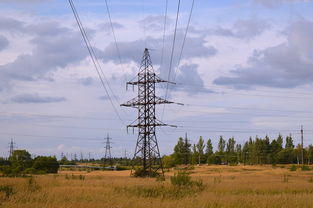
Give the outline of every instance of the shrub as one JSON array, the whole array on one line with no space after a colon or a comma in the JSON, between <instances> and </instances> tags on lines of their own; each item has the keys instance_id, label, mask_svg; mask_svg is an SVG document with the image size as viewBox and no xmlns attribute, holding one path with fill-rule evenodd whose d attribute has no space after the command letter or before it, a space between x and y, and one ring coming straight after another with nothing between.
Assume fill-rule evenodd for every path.
<instances>
[{"instance_id":1,"label":"shrub","mask_svg":"<svg viewBox=\"0 0 313 208\"><path fill-rule=\"evenodd\" d=\"M28 190L32 192L36 191L40 189L40 187L32 176L28 179L27 184Z\"/></svg>"},{"instance_id":2,"label":"shrub","mask_svg":"<svg viewBox=\"0 0 313 208\"><path fill-rule=\"evenodd\" d=\"M147 171L142 169L143 168L139 168L135 169L135 170L132 175L135 177L158 177L160 174L157 172L151 172L151 173Z\"/></svg>"},{"instance_id":3,"label":"shrub","mask_svg":"<svg viewBox=\"0 0 313 208\"><path fill-rule=\"evenodd\" d=\"M296 165L292 165L290 168L290 171L296 171L297 170L297 166Z\"/></svg>"},{"instance_id":4,"label":"shrub","mask_svg":"<svg viewBox=\"0 0 313 208\"><path fill-rule=\"evenodd\" d=\"M10 185L1 185L0 188L0 192L6 193L5 194L5 196L8 198L12 195L14 194L13 187Z\"/></svg>"},{"instance_id":5,"label":"shrub","mask_svg":"<svg viewBox=\"0 0 313 208\"><path fill-rule=\"evenodd\" d=\"M180 172L173 174L175 175L170 178L171 180L171 184L175 186L190 186L192 185L192 181L190 176L188 172L184 171L178 171Z\"/></svg>"},{"instance_id":6,"label":"shrub","mask_svg":"<svg viewBox=\"0 0 313 208\"><path fill-rule=\"evenodd\" d=\"M36 157L34 161L33 168L39 171L42 171L42 173L57 173L58 171L59 165L55 157L51 157L39 156L40 157Z\"/></svg>"},{"instance_id":7,"label":"shrub","mask_svg":"<svg viewBox=\"0 0 313 208\"><path fill-rule=\"evenodd\" d=\"M302 171L310 171L311 169L309 166L305 165L304 164L301 168Z\"/></svg>"}]
</instances>

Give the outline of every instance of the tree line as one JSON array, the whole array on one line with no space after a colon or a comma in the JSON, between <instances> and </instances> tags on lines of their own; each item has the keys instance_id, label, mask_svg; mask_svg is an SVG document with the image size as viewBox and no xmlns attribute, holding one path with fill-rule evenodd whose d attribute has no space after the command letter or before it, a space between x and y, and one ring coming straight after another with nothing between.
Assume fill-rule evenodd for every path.
<instances>
[{"instance_id":1,"label":"tree line","mask_svg":"<svg viewBox=\"0 0 313 208\"><path fill-rule=\"evenodd\" d=\"M38 156L34 158L32 158L30 153L28 151L24 150L15 150L9 157L8 159L0 158L0 172L4 174L5 175L9 175L14 176L24 174L39 174L52 173L56 173L58 172L59 164L56 158L57 157L45 156Z\"/></svg>"},{"instance_id":2,"label":"tree line","mask_svg":"<svg viewBox=\"0 0 313 208\"><path fill-rule=\"evenodd\" d=\"M236 142L234 136L226 140L221 136L220 136L216 150L214 151L211 138L206 141L205 142L201 135L197 143L192 145L187 138L183 139L182 137L179 138L172 154L163 157L164 166L172 166L186 164L184 165L193 164L227 164L231 165L242 164L250 165L261 164L297 164L301 163L301 155L302 149L301 144L294 145L293 137L290 135L284 138L279 134L276 138L271 140L267 135L263 138L257 136L254 140L251 136L243 145ZM313 145L308 146L303 148L304 162L306 164L311 164L313 161Z\"/></svg>"}]
</instances>

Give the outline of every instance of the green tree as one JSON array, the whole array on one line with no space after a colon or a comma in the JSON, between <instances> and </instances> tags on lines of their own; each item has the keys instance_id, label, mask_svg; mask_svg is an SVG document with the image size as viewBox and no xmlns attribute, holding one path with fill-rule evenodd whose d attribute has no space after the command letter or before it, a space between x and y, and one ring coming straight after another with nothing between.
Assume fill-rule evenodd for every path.
<instances>
[{"instance_id":1,"label":"green tree","mask_svg":"<svg viewBox=\"0 0 313 208\"><path fill-rule=\"evenodd\" d=\"M237 157L237 163L241 163L242 155L242 149L241 144L237 144L236 147L236 153L235 153Z\"/></svg>"},{"instance_id":2,"label":"green tree","mask_svg":"<svg viewBox=\"0 0 313 208\"><path fill-rule=\"evenodd\" d=\"M307 149L307 158L308 164L311 164L313 160L313 145L309 145Z\"/></svg>"},{"instance_id":3,"label":"green tree","mask_svg":"<svg viewBox=\"0 0 313 208\"><path fill-rule=\"evenodd\" d=\"M226 146L226 162L229 163L233 164L236 163L237 159L235 152L235 145L236 143L234 137L230 138L229 139Z\"/></svg>"},{"instance_id":4,"label":"green tree","mask_svg":"<svg viewBox=\"0 0 313 208\"><path fill-rule=\"evenodd\" d=\"M166 155L162 157L162 163L165 169L166 168L170 168L174 166L174 162L172 156L168 155Z\"/></svg>"},{"instance_id":5,"label":"green tree","mask_svg":"<svg viewBox=\"0 0 313 208\"><path fill-rule=\"evenodd\" d=\"M280 151L281 150L283 149L283 137L280 133L277 138L277 143Z\"/></svg>"},{"instance_id":6,"label":"green tree","mask_svg":"<svg viewBox=\"0 0 313 208\"><path fill-rule=\"evenodd\" d=\"M244 164L244 165L249 164L250 159L249 154L249 143L247 142L246 141L242 149L242 160Z\"/></svg>"},{"instance_id":7,"label":"green tree","mask_svg":"<svg viewBox=\"0 0 313 208\"><path fill-rule=\"evenodd\" d=\"M184 157L183 155L185 146L184 141L182 137L180 137L177 143L174 148L174 153L172 154L173 160L175 165L178 165L183 164L184 160L183 162Z\"/></svg>"},{"instance_id":8,"label":"green tree","mask_svg":"<svg viewBox=\"0 0 313 208\"><path fill-rule=\"evenodd\" d=\"M298 144L296 148L294 149L294 153L296 158L297 164L300 164L301 156L301 152L302 148L301 144Z\"/></svg>"},{"instance_id":9,"label":"green tree","mask_svg":"<svg viewBox=\"0 0 313 208\"><path fill-rule=\"evenodd\" d=\"M30 168L32 165L33 161L31 157L30 153L25 150L16 150L14 151L13 151L12 155L9 159L9 160L14 168L16 168L16 172L18 173L26 169L26 168Z\"/></svg>"},{"instance_id":10,"label":"green tree","mask_svg":"<svg viewBox=\"0 0 313 208\"><path fill-rule=\"evenodd\" d=\"M225 141L221 135L219 140L218 147L218 152L220 153L224 153L225 149Z\"/></svg>"},{"instance_id":11,"label":"green tree","mask_svg":"<svg viewBox=\"0 0 313 208\"><path fill-rule=\"evenodd\" d=\"M57 173L58 171L59 165L55 157L37 156L34 161L33 166L32 166L35 170L44 172L45 173Z\"/></svg>"},{"instance_id":12,"label":"green tree","mask_svg":"<svg viewBox=\"0 0 313 208\"><path fill-rule=\"evenodd\" d=\"M206 153L208 156L212 154L213 154L213 147L211 139L208 139L206 146Z\"/></svg>"},{"instance_id":13,"label":"green tree","mask_svg":"<svg viewBox=\"0 0 313 208\"><path fill-rule=\"evenodd\" d=\"M204 152L205 146L204 141L201 135L199 139L199 140L196 146L198 154L198 162L199 166L200 164L205 162L205 156Z\"/></svg>"},{"instance_id":14,"label":"green tree","mask_svg":"<svg viewBox=\"0 0 313 208\"><path fill-rule=\"evenodd\" d=\"M193 149L192 154L192 159L191 163L193 164L197 164L199 160L199 151L198 153L196 144L193 144L192 151Z\"/></svg>"},{"instance_id":15,"label":"green tree","mask_svg":"<svg viewBox=\"0 0 313 208\"><path fill-rule=\"evenodd\" d=\"M226 146L225 142L226 143L222 136L221 135L219 140L218 147L218 151L215 155L221 158L219 159L220 161L224 162L225 152L225 144Z\"/></svg>"},{"instance_id":16,"label":"green tree","mask_svg":"<svg viewBox=\"0 0 313 208\"><path fill-rule=\"evenodd\" d=\"M190 162L191 158L191 145L188 140L187 135L186 135L184 143L184 146L182 154L183 154L183 160L185 165L190 164L191 160Z\"/></svg>"},{"instance_id":17,"label":"green tree","mask_svg":"<svg viewBox=\"0 0 313 208\"><path fill-rule=\"evenodd\" d=\"M206 159L207 163L209 163L208 159L213 153L213 147L211 139L208 139L206 146L206 152L205 150Z\"/></svg>"},{"instance_id":18,"label":"green tree","mask_svg":"<svg viewBox=\"0 0 313 208\"><path fill-rule=\"evenodd\" d=\"M285 149L294 149L294 146L292 136L290 135L291 136L287 136L286 139Z\"/></svg>"}]
</instances>

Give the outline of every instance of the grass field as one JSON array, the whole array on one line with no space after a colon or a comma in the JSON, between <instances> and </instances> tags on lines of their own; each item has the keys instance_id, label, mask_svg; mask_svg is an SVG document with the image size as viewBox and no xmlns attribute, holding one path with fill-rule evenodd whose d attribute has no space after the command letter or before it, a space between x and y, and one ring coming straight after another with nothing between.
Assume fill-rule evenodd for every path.
<instances>
[{"instance_id":1,"label":"grass field","mask_svg":"<svg viewBox=\"0 0 313 208\"><path fill-rule=\"evenodd\" d=\"M302 171L299 169L291 172L288 166L278 166L274 168L270 166L196 166L191 172L192 180L198 181L202 179L203 187L176 187L171 184L170 176L174 174L175 170L166 173L166 180L165 182L154 179L145 179L129 177L129 171L94 171L88 173L84 171L61 171L56 175L42 175L25 178L10 178L0 177L0 183L2 190L0 193L0 207L16 208L53 207L63 208L67 207L84 208L94 207L111 208L141 208L145 207L154 208L198 208L221 207L313 207L313 171ZM12 187L13 189L6 189L2 187Z\"/></svg>"}]
</instances>

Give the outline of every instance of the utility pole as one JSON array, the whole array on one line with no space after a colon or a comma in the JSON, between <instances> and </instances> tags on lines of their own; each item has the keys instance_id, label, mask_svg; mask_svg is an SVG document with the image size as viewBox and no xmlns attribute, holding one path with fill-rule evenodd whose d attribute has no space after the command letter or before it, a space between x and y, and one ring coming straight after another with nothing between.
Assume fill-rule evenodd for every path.
<instances>
[{"instance_id":1,"label":"utility pole","mask_svg":"<svg viewBox=\"0 0 313 208\"><path fill-rule=\"evenodd\" d=\"M138 112L138 118L131 124L126 127L128 128L138 128L138 136L134 156L134 160L141 160L142 168L141 177L153 177L158 174L159 169L161 172L162 176L164 176L164 172L163 168L157 140L156 135L156 127L167 126L168 125L158 120L155 115L156 109L156 104L169 104L174 103L156 96L155 93L155 84L169 82L159 78L155 73L152 64L148 49L145 48L137 78L137 80L133 80L126 83L126 88L130 85L134 86L137 85L138 89L138 96L129 101L124 104L121 104L121 106L137 108ZM133 168L134 170L134 163Z\"/></svg>"},{"instance_id":2,"label":"utility pole","mask_svg":"<svg viewBox=\"0 0 313 208\"><path fill-rule=\"evenodd\" d=\"M107 161L109 161L110 166L111 166L113 165L111 155L111 150L110 141L111 137L110 139L109 134L107 134L106 142L105 151L104 163Z\"/></svg>"},{"instance_id":3,"label":"utility pole","mask_svg":"<svg viewBox=\"0 0 313 208\"><path fill-rule=\"evenodd\" d=\"M125 148L124 154L124 158L127 159L127 150Z\"/></svg>"},{"instance_id":4,"label":"utility pole","mask_svg":"<svg viewBox=\"0 0 313 208\"><path fill-rule=\"evenodd\" d=\"M303 127L301 124L301 162L303 166L304 164L304 154L303 139Z\"/></svg>"},{"instance_id":5,"label":"utility pole","mask_svg":"<svg viewBox=\"0 0 313 208\"><path fill-rule=\"evenodd\" d=\"M11 140L9 144L9 159L13 154L16 143L14 143L12 137Z\"/></svg>"}]
</instances>

